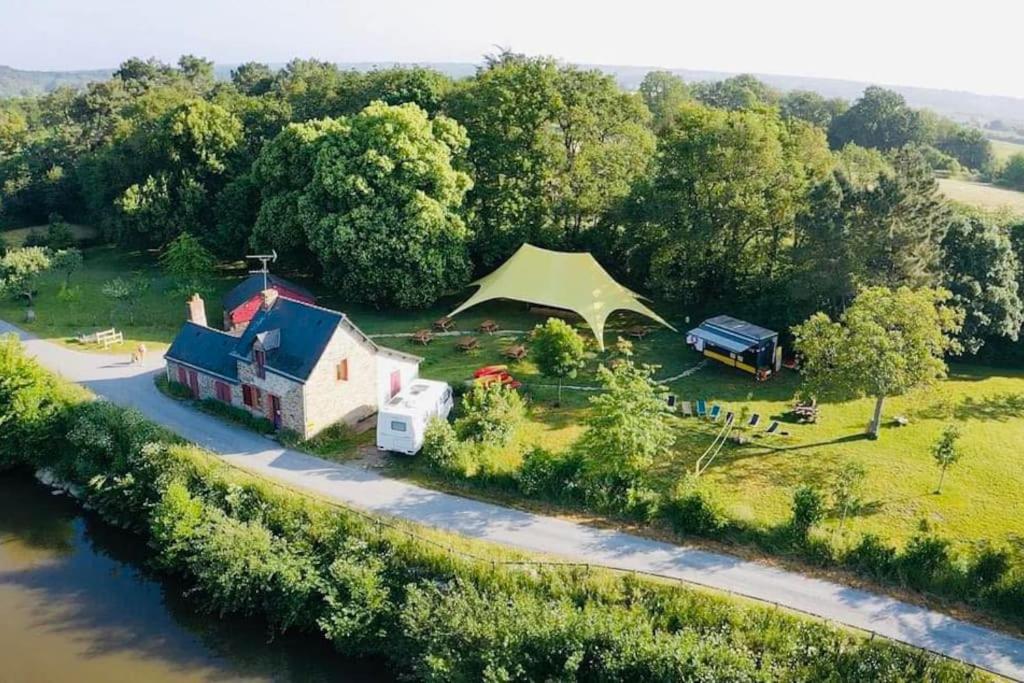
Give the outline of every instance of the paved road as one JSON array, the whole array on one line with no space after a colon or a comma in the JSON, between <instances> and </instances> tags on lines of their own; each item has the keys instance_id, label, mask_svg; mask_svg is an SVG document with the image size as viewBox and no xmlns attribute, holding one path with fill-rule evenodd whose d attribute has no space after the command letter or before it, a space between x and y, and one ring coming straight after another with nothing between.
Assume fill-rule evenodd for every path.
<instances>
[{"instance_id":1,"label":"paved road","mask_svg":"<svg viewBox=\"0 0 1024 683\"><path fill-rule=\"evenodd\" d=\"M359 467L336 464L278 446L276 442L235 427L165 397L153 386L153 375L163 367L163 358L149 357L144 367L128 365L127 358L78 352L30 337L0 320L0 332L19 333L30 352L51 369L118 404L135 407L155 421L217 453L231 463L366 510L400 517L476 538L571 559L630 570L646 571L725 589L799 609L846 625L874 631L892 639L940 652L1018 680L1024 680L1024 641L887 597L720 554L658 542L625 533L606 530L457 497L390 479Z\"/></svg>"}]
</instances>

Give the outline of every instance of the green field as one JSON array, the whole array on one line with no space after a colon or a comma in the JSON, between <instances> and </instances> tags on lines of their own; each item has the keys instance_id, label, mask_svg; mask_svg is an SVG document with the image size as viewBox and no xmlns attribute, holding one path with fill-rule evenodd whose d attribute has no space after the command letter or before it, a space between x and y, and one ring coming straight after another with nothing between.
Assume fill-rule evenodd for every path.
<instances>
[{"instance_id":1,"label":"green field","mask_svg":"<svg viewBox=\"0 0 1024 683\"><path fill-rule=\"evenodd\" d=\"M1000 162L1005 161L1014 154L1020 153L1024 153L1024 144L1006 141L1002 140L990 139L995 158Z\"/></svg>"},{"instance_id":2,"label":"green field","mask_svg":"<svg viewBox=\"0 0 1024 683\"><path fill-rule=\"evenodd\" d=\"M807 481L827 487L839 463L856 459L869 469L862 507L846 525L845 535L850 541L869 530L895 542L905 541L925 519L934 530L965 545L984 538L1001 541L1024 536L1024 452L1024 372L954 365L949 379L928 390L888 401L886 415L908 417L908 427L886 426L878 442L861 438L873 407L870 399L823 406L818 425L783 424L789 436L751 437L749 445L728 445L705 476L715 483L728 515L759 525L774 525L787 519L793 488ZM75 302L58 301L59 276L44 277L36 300L37 322L27 326L40 336L73 345L72 335L113 324L127 334L123 353L138 339L154 347L168 342L179 328L186 312L182 296L167 293L168 284L154 266L150 253L123 254L111 248L87 249L85 266L72 282L81 292ZM682 401L701 398L722 403L726 410L756 412L766 419L784 419L798 387L798 376L790 371L765 384L754 383L748 375L713 363L669 386ZM552 406L553 390L528 359L509 368L529 386L530 418L521 440L557 450L567 447L580 432L589 392L567 390L561 408ZM467 355L456 350L453 337L438 337L427 347L415 345L406 337L380 337L379 342L425 356L422 374L456 383L465 382L478 366L502 362L501 348L524 337L521 332L500 332L492 336L480 335L481 348ZM332 300L328 294L320 303L343 310L369 335L410 333L449 311L458 300L455 296L426 311L390 313ZM694 418L677 418L678 441L672 457L656 465L655 485L668 491L712 441L715 426ZM674 376L700 361L674 332L661 329L635 345L638 361L661 365L657 377ZM137 310L134 326L98 292L103 281L135 271L152 278L152 286ZM460 330L472 331L485 317L497 320L505 330L527 330L544 319L519 303L494 303L472 309L457 319ZM933 495L938 473L928 450L943 427L954 422L963 430L964 461L950 470L942 495ZM206 306L211 323L221 319L219 297L246 273L241 266L219 272ZM571 384L593 385L593 368L608 357L592 347L587 368ZM0 317L16 322L23 320L22 304L7 300L0 302ZM401 466L402 473L421 479L433 476L414 461ZM518 451L511 451L499 467L511 471L518 466ZM611 327L622 327L631 320L612 319ZM826 523L824 534L837 524L834 517Z\"/></svg>"},{"instance_id":3,"label":"green field","mask_svg":"<svg viewBox=\"0 0 1024 683\"><path fill-rule=\"evenodd\" d=\"M954 178L939 178L938 182L941 190L948 198L961 203L980 207L988 210L1001 211L1008 211L1019 214L1024 214L1024 192L1001 188L990 184Z\"/></svg>"},{"instance_id":4,"label":"green field","mask_svg":"<svg viewBox=\"0 0 1024 683\"><path fill-rule=\"evenodd\" d=\"M47 225L40 225L9 230L0 232L0 239L8 246L16 247L22 246L27 238L34 233L45 236L47 229ZM69 225L76 240L90 240L97 238L97 231L94 227L75 224Z\"/></svg>"}]
</instances>

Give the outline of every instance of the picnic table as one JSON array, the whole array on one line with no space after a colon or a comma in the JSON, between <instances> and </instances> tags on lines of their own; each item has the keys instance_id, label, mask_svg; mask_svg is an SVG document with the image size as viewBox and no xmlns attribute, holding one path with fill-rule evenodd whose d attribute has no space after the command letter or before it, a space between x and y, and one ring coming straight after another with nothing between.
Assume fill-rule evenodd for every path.
<instances>
[{"instance_id":1,"label":"picnic table","mask_svg":"<svg viewBox=\"0 0 1024 683\"><path fill-rule=\"evenodd\" d=\"M516 344L507 348L504 352L505 356L513 360L522 360L527 354L527 350L525 346L521 344Z\"/></svg>"},{"instance_id":2,"label":"picnic table","mask_svg":"<svg viewBox=\"0 0 1024 683\"><path fill-rule=\"evenodd\" d=\"M455 322L452 318L445 316L433 322L433 328L444 332L449 331L455 327Z\"/></svg>"},{"instance_id":3,"label":"picnic table","mask_svg":"<svg viewBox=\"0 0 1024 683\"><path fill-rule=\"evenodd\" d=\"M420 329L412 334L412 341L426 346L433 338L433 333L428 329Z\"/></svg>"},{"instance_id":4,"label":"picnic table","mask_svg":"<svg viewBox=\"0 0 1024 683\"><path fill-rule=\"evenodd\" d=\"M640 340L644 339L651 331L648 327L640 325L629 327L625 332L628 336Z\"/></svg>"},{"instance_id":5,"label":"picnic table","mask_svg":"<svg viewBox=\"0 0 1024 683\"><path fill-rule=\"evenodd\" d=\"M460 351L466 352L478 348L479 344L479 340L475 337L471 336L463 336L458 339L456 343L456 348Z\"/></svg>"},{"instance_id":6,"label":"picnic table","mask_svg":"<svg viewBox=\"0 0 1024 683\"><path fill-rule=\"evenodd\" d=\"M493 320L489 319L484 321L479 325L479 330L484 333L491 334L497 332L500 328L497 322Z\"/></svg>"}]
</instances>

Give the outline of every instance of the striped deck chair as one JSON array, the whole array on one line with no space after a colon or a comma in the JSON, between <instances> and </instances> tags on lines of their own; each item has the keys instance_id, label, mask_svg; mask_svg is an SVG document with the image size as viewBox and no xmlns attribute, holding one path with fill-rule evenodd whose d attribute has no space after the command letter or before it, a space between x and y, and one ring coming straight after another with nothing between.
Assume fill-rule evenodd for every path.
<instances>
[{"instance_id":1,"label":"striped deck chair","mask_svg":"<svg viewBox=\"0 0 1024 683\"><path fill-rule=\"evenodd\" d=\"M693 409L692 405L690 401L682 401L680 404L680 409L683 416L687 417L691 417L693 414Z\"/></svg>"},{"instance_id":2,"label":"striped deck chair","mask_svg":"<svg viewBox=\"0 0 1024 683\"><path fill-rule=\"evenodd\" d=\"M716 422L720 415L722 410L721 406L716 404L712 406L710 413L708 415L709 419Z\"/></svg>"},{"instance_id":3,"label":"striped deck chair","mask_svg":"<svg viewBox=\"0 0 1024 683\"><path fill-rule=\"evenodd\" d=\"M752 414L747 423L746 427L751 428L756 427L760 422L761 416L757 413Z\"/></svg>"},{"instance_id":4,"label":"striped deck chair","mask_svg":"<svg viewBox=\"0 0 1024 683\"><path fill-rule=\"evenodd\" d=\"M706 402L702 399L698 399L696 402L696 413L697 417L705 417L707 413Z\"/></svg>"}]
</instances>

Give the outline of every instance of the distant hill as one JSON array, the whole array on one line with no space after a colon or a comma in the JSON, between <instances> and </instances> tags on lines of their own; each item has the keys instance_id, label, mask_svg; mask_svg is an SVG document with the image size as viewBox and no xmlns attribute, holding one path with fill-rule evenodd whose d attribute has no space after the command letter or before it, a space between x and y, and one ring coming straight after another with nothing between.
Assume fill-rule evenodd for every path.
<instances>
[{"instance_id":1,"label":"distant hill","mask_svg":"<svg viewBox=\"0 0 1024 683\"><path fill-rule=\"evenodd\" d=\"M1008 122L1024 123L1024 98L976 94L971 92L893 85L885 85L903 95L911 106L928 109L961 121L980 123L998 119ZM80 87L91 81L109 78L114 69L52 72L18 70L0 65L0 97L5 97L48 92L60 86ZM839 97L849 100L856 99L870 83L846 80L754 73L756 77L781 90L810 90L828 97ZM592 65L612 75L626 89L636 89L646 73L659 67L610 65ZM468 77L476 71L477 64L457 62L425 62L418 65L436 69L454 78ZM683 69L668 69L688 81L720 80L737 74L724 72ZM394 62L345 62L338 65L343 68L365 70L411 64ZM217 78L227 79L234 65L216 65ZM284 64L271 64L276 69Z\"/></svg>"}]
</instances>

